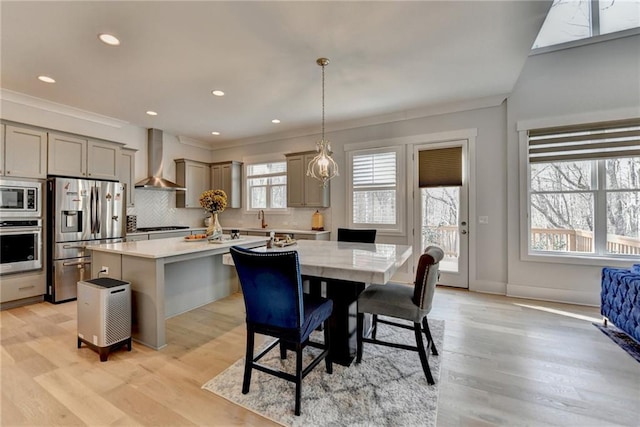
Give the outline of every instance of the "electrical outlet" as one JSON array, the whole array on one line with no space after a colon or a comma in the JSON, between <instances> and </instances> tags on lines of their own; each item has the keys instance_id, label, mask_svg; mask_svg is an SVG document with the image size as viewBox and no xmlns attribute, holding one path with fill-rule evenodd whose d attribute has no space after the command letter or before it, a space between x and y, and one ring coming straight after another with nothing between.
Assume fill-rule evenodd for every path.
<instances>
[{"instance_id":1,"label":"electrical outlet","mask_svg":"<svg viewBox=\"0 0 640 427\"><path fill-rule=\"evenodd\" d=\"M106 266L102 266L101 269L101 273L105 273L103 274L107 275L109 274L109 268Z\"/></svg>"}]
</instances>

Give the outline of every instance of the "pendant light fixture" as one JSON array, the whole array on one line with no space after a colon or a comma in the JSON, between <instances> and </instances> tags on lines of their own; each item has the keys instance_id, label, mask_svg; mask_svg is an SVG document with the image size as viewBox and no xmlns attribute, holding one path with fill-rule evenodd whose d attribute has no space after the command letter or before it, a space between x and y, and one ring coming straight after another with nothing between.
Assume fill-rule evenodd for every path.
<instances>
[{"instance_id":1,"label":"pendant light fixture","mask_svg":"<svg viewBox=\"0 0 640 427\"><path fill-rule=\"evenodd\" d=\"M325 139L325 66L329 64L329 59L325 58L317 58L316 63L322 67L322 130L321 139L317 144L317 148L318 154L309 162L306 175L315 178L321 182L322 187L326 187L329 180L338 175L338 166L331 156L332 152L330 146L330 142Z\"/></svg>"}]
</instances>

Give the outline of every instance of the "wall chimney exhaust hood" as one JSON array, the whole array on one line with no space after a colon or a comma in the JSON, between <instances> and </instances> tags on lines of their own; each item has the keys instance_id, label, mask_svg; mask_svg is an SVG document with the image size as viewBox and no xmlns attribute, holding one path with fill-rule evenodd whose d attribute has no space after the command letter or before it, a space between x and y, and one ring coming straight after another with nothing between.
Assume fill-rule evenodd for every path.
<instances>
[{"instance_id":1,"label":"wall chimney exhaust hood","mask_svg":"<svg viewBox=\"0 0 640 427\"><path fill-rule=\"evenodd\" d=\"M135 188L153 189L160 190L185 190L185 188L169 180L162 178L163 162L163 134L162 130L149 128L148 131L148 177L136 183Z\"/></svg>"}]
</instances>

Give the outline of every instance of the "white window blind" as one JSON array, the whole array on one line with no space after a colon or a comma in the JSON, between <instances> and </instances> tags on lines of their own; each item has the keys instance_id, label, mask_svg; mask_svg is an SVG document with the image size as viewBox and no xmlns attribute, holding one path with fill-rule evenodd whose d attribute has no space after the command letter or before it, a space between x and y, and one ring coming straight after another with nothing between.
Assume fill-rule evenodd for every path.
<instances>
[{"instance_id":1,"label":"white window blind","mask_svg":"<svg viewBox=\"0 0 640 427\"><path fill-rule=\"evenodd\" d=\"M352 190L353 194L352 205L352 221L353 225L372 226L387 228L394 227L398 224L397 211L397 150L383 151L354 153L352 157Z\"/></svg>"}]
</instances>

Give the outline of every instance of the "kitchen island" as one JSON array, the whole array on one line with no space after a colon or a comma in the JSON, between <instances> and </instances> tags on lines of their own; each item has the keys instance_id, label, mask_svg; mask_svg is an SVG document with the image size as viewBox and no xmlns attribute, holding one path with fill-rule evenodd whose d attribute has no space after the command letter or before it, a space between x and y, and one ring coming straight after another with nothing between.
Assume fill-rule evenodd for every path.
<instances>
[{"instance_id":1,"label":"kitchen island","mask_svg":"<svg viewBox=\"0 0 640 427\"><path fill-rule=\"evenodd\" d=\"M265 245L267 238L256 236L244 236L240 239L230 241L226 235L222 242L211 243L207 240L187 240L183 237L107 244L91 246L92 254L92 277L108 277L131 282L132 298L132 339L155 349L166 347L165 319L188 311L227 296L239 290L237 278L234 267L222 264L222 256L234 245L251 248Z\"/></svg>"}]
</instances>

